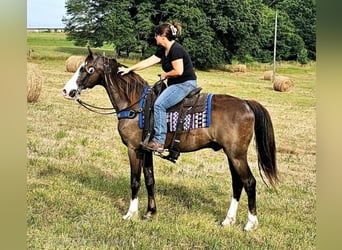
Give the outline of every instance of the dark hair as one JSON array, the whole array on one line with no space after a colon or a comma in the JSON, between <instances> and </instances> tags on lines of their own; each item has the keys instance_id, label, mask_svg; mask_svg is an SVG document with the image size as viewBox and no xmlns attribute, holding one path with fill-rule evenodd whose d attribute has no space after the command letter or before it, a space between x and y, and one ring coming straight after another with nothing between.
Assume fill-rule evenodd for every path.
<instances>
[{"instance_id":1,"label":"dark hair","mask_svg":"<svg viewBox=\"0 0 342 250\"><path fill-rule=\"evenodd\" d=\"M171 41L171 40L175 40L175 38L181 34L182 29L180 23L170 22L169 23L165 23L158 25L155 29L155 34L160 35L165 35L166 38Z\"/></svg>"}]
</instances>

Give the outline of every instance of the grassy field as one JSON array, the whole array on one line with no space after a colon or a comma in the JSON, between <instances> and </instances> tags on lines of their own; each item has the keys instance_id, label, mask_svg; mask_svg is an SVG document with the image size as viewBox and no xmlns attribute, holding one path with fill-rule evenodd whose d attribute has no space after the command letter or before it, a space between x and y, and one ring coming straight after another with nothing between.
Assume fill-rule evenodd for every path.
<instances>
[{"instance_id":1,"label":"grassy field","mask_svg":"<svg viewBox=\"0 0 342 250\"><path fill-rule=\"evenodd\" d=\"M230 228L221 227L220 223L225 217L231 197L231 179L224 153L205 150L181 155L176 165L155 157L156 192L158 219L152 222L142 221L139 217L131 221L123 221L122 217L127 211L130 197L129 178L130 171L126 151L117 132L117 118L113 116L103 116L89 112L71 101L65 100L61 94L61 89L72 74L65 71L65 60L69 55L80 54L86 55L86 48L75 47L70 41L66 41L64 33L27 33L27 49L31 51L29 61L38 64L44 76L43 89L38 102L27 105L27 204L27 249L316 249L316 71L314 63L303 67L294 63L282 63L278 65L277 72L294 80L295 87L291 93L273 92L271 82L262 80L264 71L273 69L271 65L256 63L248 66L248 73L236 73L214 70L208 72L197 71L199 82L204 92L232 94L244 98L257 100L269 110L274 125L277 147L277 160L281 180L276 191L268 189L263 183L258 173L254 141L250 147L248 158L253 173L257 180L257 199L259 227L256 231L245 233L242 229L247 219L247 208L246 193L242 194L236 225ZM103 88L96 87L82 95L82 100L101 106L111 105ZM153 67L139 73L152 84L156 81L161 68ZM142 184L139 211L141 215L145 212L147 196ZM109 46L95 51L109 55L114 51ZM118 60L128 65L134 62L127 60Z\"/></svg>"}]
</instances>

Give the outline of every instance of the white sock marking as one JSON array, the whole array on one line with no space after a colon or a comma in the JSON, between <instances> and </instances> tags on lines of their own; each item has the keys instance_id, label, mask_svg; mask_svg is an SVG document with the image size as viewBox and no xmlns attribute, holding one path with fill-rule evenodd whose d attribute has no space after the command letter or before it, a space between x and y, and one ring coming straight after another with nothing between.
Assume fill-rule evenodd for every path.
<instances>
[{"instance_id":1,"label":"white sock marking","mask_svg":"<svg viewBox=\"0 0 342 250\"><path fill-rule=\"evenodd\" d=\"M123 218L124 220L131 219L134 215L138 213L138 205L139 201L138 198L136 198L132 200L131 199L129 209L126 215L123 216Z\"/></svg>"},{"instance_id":2,"label":"white sock marking","mask_svg":"<svg viewBox=\"0 0 342 250\"><path fill-rule=\"evenodd\" d=\"M258 220L256 215L254 215L249 212L248 213L248 221L245 227L244 228L245 231L248 231L256 229L258 225Z\"/></svg>"},{"instance_id":3,"label":"white sock marking","mask_svg":"<svg viewBox=\"0 0 342 250\"><path fill-rule=\"evenodd\" d=\"M236 220L236 216L238 207L238 201L234 198L232 198L230 206L227 212L226 218L225 219L221 224L224 226L228 225L232 225L234 224Z\"/></svg>"}]
</instances>

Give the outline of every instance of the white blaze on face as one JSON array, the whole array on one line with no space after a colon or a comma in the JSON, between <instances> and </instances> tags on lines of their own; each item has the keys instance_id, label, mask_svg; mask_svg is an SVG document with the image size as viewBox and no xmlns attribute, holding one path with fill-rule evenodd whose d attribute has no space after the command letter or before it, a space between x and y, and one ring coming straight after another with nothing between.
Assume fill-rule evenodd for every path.
<instances>
[{"instance_id":1,"label":"white blaze on face","mask_svg":"<svg viewBox=\"0 0 342 250\"><path fill-rule=\"evenodd\" d=\"M74 74L71 79L68 80L68 81L63 88L62 91L63 96L68 99L74 99L76 94L77 89L78 87L76 81L79 75L80 69L83 65L84 67L84 63L82 63L79 67Z\"/></svg>"}]
</instances>

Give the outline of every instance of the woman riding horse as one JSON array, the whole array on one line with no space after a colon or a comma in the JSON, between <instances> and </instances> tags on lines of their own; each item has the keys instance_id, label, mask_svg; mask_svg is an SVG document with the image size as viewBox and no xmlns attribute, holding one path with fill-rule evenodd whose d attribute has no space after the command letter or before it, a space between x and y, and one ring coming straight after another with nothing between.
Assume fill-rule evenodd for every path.
<instances>
[{"instance_id":1,"label":"woman riding horse","mask_svg":"<svg viewBox=\"0 0 342 250\"><path fill-rule=\"evenodd\" d=\"M154 104L154 138L146 144L142 143L142 147L149 150L161 152L163 151L167 133L166 110L171 107L182 101L190 92L196 88L197 84L197 78L194 71L190 57L182 45L175 41L175 38L181 33L181 25L173 22L161 24L155 28L155 35L156 43L162 47L155 54L144 60L128 68L121 66L118 72L124 75L130 72L144 69L160 62L165 73L161 74L160 80L167 79L168 87L163 91Z\"/></svg>"},{"instance_id":2,"label":"woman riding horse","mask_svg":"<svg viewBox=\"0 0 342 250\"><path fill-rule=\"evenodd\" d=\"M235 223L237 211L242 189L246 190L248 202L248 211L247 222L244 229L248 231L256 228L258 224L256 205L256 181L248 165L247 158L248 148L254 133L256 143L259 171L261 169L273 186L278 180L276 162L276 148L273 127L269 113L261 104L253 100L244 100L230 95L216 94L212 97L211 114L211 123L209 127L190 130L181 132L179 148L181 152L190 152L205 148L211 148L216 151L222 149L227 157L232 178L233 193L231 203L222 225L231 225ZM115 59L97 55L89 48L89 54L70 80L66 84L63 90L64 97L71 99L78 99L83 90L99 85L103 86L106 90L113 106L117 113L126 111L141 112L139 108L139 101L144 91L148 86L147 82L133 71L123 76L117 72L121 65ZM129 219L138 213L138 192L140 188L141 172L143 170L148 198L147 210L143 218L153 218L157 211L155 199L155 183L152 152L143 150L140 144L143 132L138 123L138 116L133 116L118 120L118 130L123 143L127 146L131 172L131 202L127 213L122 218ZM165 148L169 148L172 135L169 131L166 136Z\"/></svg>"}]
</instances>

